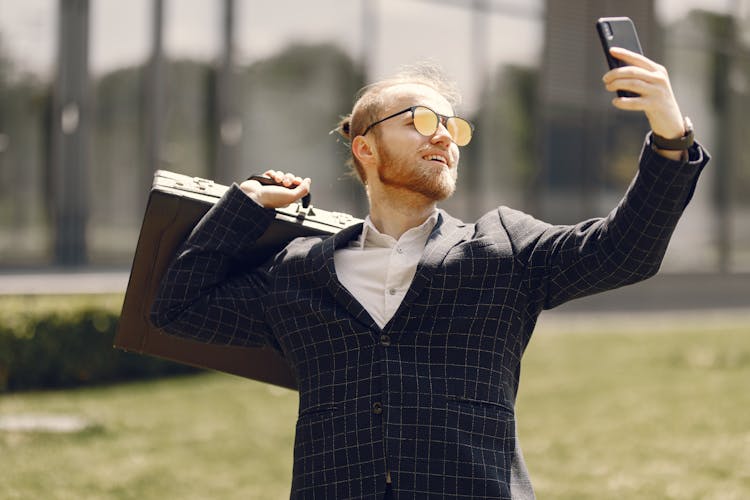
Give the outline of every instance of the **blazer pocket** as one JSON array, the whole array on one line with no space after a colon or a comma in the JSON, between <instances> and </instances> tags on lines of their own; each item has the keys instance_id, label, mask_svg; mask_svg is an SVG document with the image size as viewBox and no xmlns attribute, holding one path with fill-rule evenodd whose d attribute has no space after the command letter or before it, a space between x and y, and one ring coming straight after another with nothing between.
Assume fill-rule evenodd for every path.
<instances>
[{"instance_id":1,"label":"blazer pocket","mask_svg":"<svg viewBox=\"0 0 750 500\"><path fill-rule=\"evenodd\" d=\"M515 444L515 421L512 408L504 404L463 398L454 396L448 396L446 407L447 425L448 430L447 441L454 444L460 463L481 463L486 470L484 474L488 477L492 476L509 478Z\"/></svg>"},{"instance_id":2,"label":"blazer pocket","mask_svg":"<svg viewBox=\"0 0 750 500\"><path fill-rule=\"evenodd\" d=\"M337 469L336 441L342 437L337 435L337 428L341 428L341 422L336 422L338 414L336 405L318 405L301 410L296 425L295 440L294 444L293 491L314 491L315 487L332 483L336 480L333 472Z\"/></svg>"},{"instance_id":3,"label":"blazer pocket","mask_svg":"<svg viewBox=\"0 0 750 500\"><path fill-rule=\"evenodd\" d=\"M452 395L447 395L446 398L449 403L454 402L460 405L465 405L466 407L473 408L484 411L504 413L512 418L514 414L514 411L512 407L501 402L493 402Z\"/></svg>"},{"instance_id":4,"label":"blazer pocket","mask_svg":"<svg viewBox=\"0 0 750 500\"><path fill-rule=\"evenodd\" d=\"M333 453L333 444L335 432L334 419L336 409L336 405L319 405L304 409L300 414L296 424L295 443L294 447L296 456L307 457L314 455L325 457L329 453Z\"/></svg>"},{"instance_id":5,"label":"blazer pocket","mask_svg":"<svg viewBox=\"0 0 750 500\"><path fill-rule=\"evenodd\" d=\"M298 416L298 420L309 417L321 414L323 415L328 414L332 414L337 410L337 406L334 404L323 404L319 405L316 405L306 408L300 412Z\"/></svg>"}]
</instances>

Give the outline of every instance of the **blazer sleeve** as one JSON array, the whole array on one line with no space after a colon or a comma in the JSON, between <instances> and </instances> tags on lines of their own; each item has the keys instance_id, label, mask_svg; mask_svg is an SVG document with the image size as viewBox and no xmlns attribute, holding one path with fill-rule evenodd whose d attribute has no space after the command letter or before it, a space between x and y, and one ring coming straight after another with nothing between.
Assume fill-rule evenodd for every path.
<instances>
[{"instance_id":1,"label":"blazer sleeve","mask_svg":"<svg viewBox=\"0 0 750 500\"><path fill-rule=\"evenodd\" d=\"M530 216L502 208L500 217L508 233L516 257L526 269L527 283L531 304L537 311L554 307L570 300L643 280L654 275L659 269L675 226L692 196L700 173L710 157L697 142L689 151L686 161L674 161L663 157L652 149L650 133L646 138L639 162L639 170L620 203L607 217L588 220L573 226L553 226L537 220Z\"/></svg>"},{"instance_id":2,"label":"blazer sleeve","mask_svg":"<svg viewBox=\"0 0 750 500\"><path fill-rule=\"evenodd\" d=\"M151 321L157 327L163 329L166 333L207 343L246 346L268 345L279 350L264 317L262 299L267 294L269 285L268 271L263 267L249 271L238 271L243 258L257 240L268 228L274 217L274 211L260 206L248 197L234 184L200 221L181 248L165 274L151 311Z\"/></svg>"}]
</instances>

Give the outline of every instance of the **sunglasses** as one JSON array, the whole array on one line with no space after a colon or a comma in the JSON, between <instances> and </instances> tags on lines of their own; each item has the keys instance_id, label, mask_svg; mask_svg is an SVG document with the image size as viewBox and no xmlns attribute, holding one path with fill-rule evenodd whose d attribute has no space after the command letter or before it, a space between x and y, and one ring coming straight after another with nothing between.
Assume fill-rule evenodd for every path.
<instances>
[{"instance_id":1,"label":"sunglasses","mask_svg":"<svg viewBox=\"0 0 750 500\"><path fill-rule=\"evenodd\" d=\"M473 134L474 126L471 122L463 118L455 116L447 116L439 114L425 106L412 106L381 119L369 125L362 134L364 136L372 128L376 125L407 112L411 112L414 127L422 136L431 136L436 132L440 123L444 125L453 141L459 146L465 146L470 142Z\"/></svg>"}]
</instances>

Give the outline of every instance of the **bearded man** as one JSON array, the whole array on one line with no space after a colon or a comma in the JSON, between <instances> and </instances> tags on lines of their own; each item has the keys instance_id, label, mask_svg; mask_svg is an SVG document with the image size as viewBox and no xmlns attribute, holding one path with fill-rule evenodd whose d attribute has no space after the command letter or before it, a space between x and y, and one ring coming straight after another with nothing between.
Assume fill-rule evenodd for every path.
<instances>
[{"instance_id":1,"label":"bearded man","mask_svg":"<svg viewBox=\"0 0 750 500\"><path fill-rule=\"evenodd\" d=\"M249 181L233 186L196 227L167 273L151 316L154 323L168 332L208 342L246 346L271 346L287 360L297 376L299 400L291 497L324 499L439 498L529 499L534 495L518 442L514 410L522 357L540 312L569 300L646 279L657 271L674 228L688 201L709 155L695 142L689 121L683 118L663 67L638 54L612 48L612 54L630 65L607 72L603 81L609 91L627 90L640 96L614 99L614 107L645 112L651 127L641 152L638 172L621 202L608 216L569 226L554 226L502 205L472 223L461 222L436 206L454 192L461 148L470 141L474 125L454 115L455 91L432 72L405 73L365 88L338 131L350 141L352 165L366 188L370 210L366 221L329 237L298 238L265 265L249 271L232 271L274 219L274 208L287 205L309 192L310 181L286 172L267 171L276 187Z\"/></svg>"}]
</instances>

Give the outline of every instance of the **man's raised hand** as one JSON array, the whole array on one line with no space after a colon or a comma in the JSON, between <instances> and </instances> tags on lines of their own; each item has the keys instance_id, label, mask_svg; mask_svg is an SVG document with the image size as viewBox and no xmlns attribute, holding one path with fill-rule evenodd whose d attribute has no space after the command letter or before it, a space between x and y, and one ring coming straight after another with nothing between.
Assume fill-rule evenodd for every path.
<instances>
[{"instance_id":1,"label":"man's raised hand","mask_svg":"<svg viewBox=\"0 0 750 500\"><path fill-rule=\"evenodd\" d=\"M651 60L644 56L622 48L612 48L610 52L612 56L625 62L629 66L624 66L610 70L604 75L603 80L608 91L624 90L639 94L639 97L617 97L613 99L613 105L619 109L644 112L654 133L669 139L682 137L685 133L684 120L673 92L667 71L663 66Z\"/></svg>"}]
</instances>

